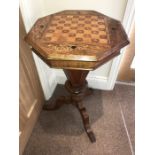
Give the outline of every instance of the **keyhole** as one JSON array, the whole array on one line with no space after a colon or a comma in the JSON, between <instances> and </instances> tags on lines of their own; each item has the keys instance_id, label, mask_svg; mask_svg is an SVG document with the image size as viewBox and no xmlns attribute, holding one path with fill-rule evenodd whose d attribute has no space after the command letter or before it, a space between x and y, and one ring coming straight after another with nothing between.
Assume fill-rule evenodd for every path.
<instances>
[{"instance_id":1,"label":"keyhole","mask_svg":"<svg viewBox=\"0 0 155 155\"><path fill-rule=\"evenodd\" d=\"M74 49L77 47L74 45L72 45L71 48Z\"/></svg>"},{"instance_id":2,"label":"keyhole","mask_svg":"<svg viewBox=\"0 0 155 155\"><path fill-rule=\"evenodd\" d=\"M43 28L44 26L45 25L40 25L40 28Z\"/></svg>"}]
</instances>

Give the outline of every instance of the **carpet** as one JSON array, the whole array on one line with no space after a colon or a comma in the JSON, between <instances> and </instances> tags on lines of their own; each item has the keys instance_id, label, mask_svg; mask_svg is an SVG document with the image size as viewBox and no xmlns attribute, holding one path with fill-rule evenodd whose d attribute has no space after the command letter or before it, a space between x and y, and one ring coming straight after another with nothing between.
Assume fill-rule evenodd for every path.
<instances>
[{"instance_id":1,"label":"carpet","mask_svg":"<svg viewBox=\"0 0 155 155\"><path fill-rule=\"evenodd\" d=\"M64 105L59 109L55 111L42 111L36 124L31 135L24 152L24 155L133 155L135 148L135 129L135 119L134 112L135 114L134 95L135 95L134 91L135 87L126 85L116 84L113 91L108 91L94 90L93 95L86 97L83 101L88 113L90 117L90 121L92 129L96 137L96 143L91 143L84 130L81 117L77 109L72 105ZM58 85L55 90L53 97L52 95L53 100L60 95L68 94L62 85Z\"/></svg>"}]
</instances>

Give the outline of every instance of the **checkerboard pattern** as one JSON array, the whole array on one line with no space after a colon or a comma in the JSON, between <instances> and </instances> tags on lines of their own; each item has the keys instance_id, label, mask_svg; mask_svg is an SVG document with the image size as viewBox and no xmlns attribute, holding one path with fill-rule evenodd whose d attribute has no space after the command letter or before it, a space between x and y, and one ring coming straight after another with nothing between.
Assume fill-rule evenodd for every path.
<instances>
[{"instance_id":1,"label":"checkerboard pattern","mask_svg":"<svg viewBox=\"0 0 155 155\"><path fill-rule=\"evenodd\" d=\"M56 16L52 16L50 21L44 33L44 37L43 35L44 40L50 43L59 43L64 42L74 44L97 45L107 45L108 43L107 33L106 30L105 21L103 16L89 15L54 15Z\"/></svg>"}]
</instances>

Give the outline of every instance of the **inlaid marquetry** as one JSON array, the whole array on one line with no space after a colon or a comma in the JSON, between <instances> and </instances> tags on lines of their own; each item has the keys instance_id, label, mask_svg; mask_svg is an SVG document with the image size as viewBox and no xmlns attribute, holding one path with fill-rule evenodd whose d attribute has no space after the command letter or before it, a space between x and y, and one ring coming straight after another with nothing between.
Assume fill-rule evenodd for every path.
<instances>
[{"instance_id":1,"label":"inlaid marquetry","mask_svg":"<svg viewBox=\"0 0 155 155\"><path fill-rule=\"evenodd\" d=\"M100 63L100 64L105 63L105 59L111 55L118 55L120 49L129 43L128 39L124 30L120 22L116 20L95 11L74 11L64 11L49 15L45 17L38 19L26 37L26 41L34 48L36 53L49 65L49 63L51 67L59 67L59 61L61 65L60 68L71 68L69 61L74 61L74 69L78 69L81 63L85 61L88 63L82 67L85 69L91 70L95 68L95 65L90 68L87 68L87 64L89 65L93 62L97 64ZM65 66L62 65L62 60L65 61ZM53 64L52 60L58 64Z\"/></svg>"}]
</instances>

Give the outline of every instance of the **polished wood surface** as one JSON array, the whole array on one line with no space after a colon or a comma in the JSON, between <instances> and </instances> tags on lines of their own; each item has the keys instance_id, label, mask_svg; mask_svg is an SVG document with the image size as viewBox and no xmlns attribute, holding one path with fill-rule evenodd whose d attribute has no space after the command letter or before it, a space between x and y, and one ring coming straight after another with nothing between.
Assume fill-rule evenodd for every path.
<instances>
[{"instance_id":1,"label":"polished wood surface","mask_svg":"<svg viewBox=\"0 0 155 155\"><path fill-rule=\"evenodd\" d=\"M20 16L20 22L19 26L20 30L19 43L19 88L20 91L19 96L19 130L20 135L19 140L19 154L22 155L23 152L30 135L34 126L38 116L42 108L44 102L44 98L43 94L38 75L35 64L33 59L31 50L30 49L27 45L24 40L24 37L26 34L22 20L21 15Z\"/></svg>"},{"instance_id":2,"label":"polished wood surface","mask_svg":"<svg viewBox=\"0 0 155 155\"><path fill-rule=\"evenodd\" d=\"M57 68L72 69L83 69L92 70L96 68L97 64L102 64L107 62L107 57L112 58L119 54L120 49L125 46L129 43L127 36L120 22L107 16L95 11L63 11L38 19L28 34L25 39L35 50L35 51L49 66Z\"/></svg>"},{"instance_id":3,"label":"polished wood surface","mask_svg":"<svg viewBox=\"0 0 155 155\"><path fill-rule=\"evenodd\" d=\"M64 11L60 12L38 19L30 31L25 38L26 42L30 44L34 52L47 64L51 67L63 69L65 74L67 78L65 85L66 89L70 92L70 96L63 96L57 99L55 103L53 103L49 100L44 106L44 110L52 110L60 108L63 104L67 104L69 103L75 105L78 109L81 115L83 122L84 127L86 131L91 142L95 142L96 140L95 136L90 127L89 117L84 106L82 102L83 98L91 94L92 90L88 88L86 78L90 70L96 69L98 67L116 56L120 54L120 49L127 45L129 43L128 38L120 22L107 16L95 11L71 10L73 11Z\"/></svg>"}]
</instances>

